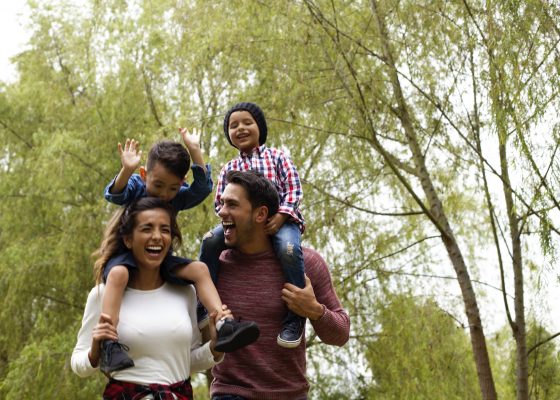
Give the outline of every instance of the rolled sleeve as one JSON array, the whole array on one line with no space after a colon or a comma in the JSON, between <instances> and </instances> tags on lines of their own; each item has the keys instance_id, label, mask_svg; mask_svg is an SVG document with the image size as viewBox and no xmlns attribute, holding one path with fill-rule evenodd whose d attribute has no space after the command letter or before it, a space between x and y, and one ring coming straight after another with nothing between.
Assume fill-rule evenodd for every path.
<instances>
[{"instance_id":1,"label":"rolled sleeve","mask_svg":"<svg viewBox=\"0 0 560 400\"><path fill-rule=\"evenodd\" d=\"M211 178L211 168L209 164L206 165L206 174L200 165L193 164L191 168L193 172L193 181L191 185L184 183L181 187L177 195L172 201L173 207L177 210L183 210L191 208L199 204L212 192L213 186L213 182Z\"/></svg>"},{"instance_id":2,"label":"rolled sleeve","mask_svg":"<svg viewBox=\"0 0 560 400\"><path fill-rule=\"evenodd\" d=\"M143 197L147 195L144 182L138 174L133 174L130 178L125 188L122 192L118 193L111 193L110 191L114 184L117 177L115 176L111 182L106 186L104 194L105 199L110 202L119 205L124 205L129 203L138 198Z\"/></svg>"}]
</instances>

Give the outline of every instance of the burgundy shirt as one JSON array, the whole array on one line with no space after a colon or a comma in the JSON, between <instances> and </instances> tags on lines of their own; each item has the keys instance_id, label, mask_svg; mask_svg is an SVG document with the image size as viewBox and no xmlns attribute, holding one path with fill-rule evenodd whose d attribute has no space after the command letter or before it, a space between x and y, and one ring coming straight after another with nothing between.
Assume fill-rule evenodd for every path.
<instances>
[{"instance_id":1,"label":"burgundy shirt","mask_svg":"<svg viewBox=\"0 0 560 400\"><path fill-rule=\"evenodd\" d=\"M231 249L223 252L220 258L221 266L217 286L222 302L231 309L235 317L256 322L260 329L260 337L255 343L234 352L226 354L223 362L215 366L212 371L214 378L211 388L211 395L224 394L235 394L249 399L292 400L305 398L309 388L306 376L306 353L305 338L297 348L287 349L280 346L276 342L287 308L281 297L281 291L285 282L280 263L272 251L249 255ZM344 345L349 337L350 320L335 292L328 267L322 257L312 249L304 248L305 273L310 278L317 301L324 306L324 315L316 321L310 321L317 335L324 343L340 346Z\"/></svg>"}]
</instances>

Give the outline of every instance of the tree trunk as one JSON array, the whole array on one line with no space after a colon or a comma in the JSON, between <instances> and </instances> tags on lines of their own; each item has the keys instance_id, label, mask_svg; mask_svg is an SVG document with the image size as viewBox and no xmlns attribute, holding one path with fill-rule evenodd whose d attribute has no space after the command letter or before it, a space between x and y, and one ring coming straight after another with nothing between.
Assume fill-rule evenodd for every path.
<instances>
[{"instance_id":1,"label":"tree trunk","mask_svg":"<svg viewBox=\"0 0 560 400\"><path fill-rule=\"evenodd\" d=\"M383 48L383 52L388 68L395 99L397 103L397 113L405 132L419 179L428 202L430 212L437 228L440 232L446 249L455 271L460 287L470 330L471 343L476 366L481 393L484 400L493 400L497 398L483 329L476 297L465 262L450 225L425 164L425 159L420 147L404 97L399 80L396 65L390 48L388 35L383 18L378 11L377 2L373 0L372 4L373 14L376 16Z\"/></svg>"},{"instance_id":2,"label":"tree trunk","mask_svg":"<svg viewBox=\"0 0 560 400\"><path fill-rule=\"evenodd\" d=\"M507 143L508 139L507 102L502 86L502 81L506 77L499 69L499 63L495 56L496 42L488 39L487 44L488 48L490 85L490 96L492 111L495 117L496 125L499 141L499 150L501 170L501 177L507 211L511 242L515 297L514 301L515 321L511 326L516 343L516 391L518 400L529 400L528 377L528 359L526 339L526 328L524 304L524 286L522 254L520 232L519 227L520 223L514 202L508 167ZM491 1L487 1L487 20L488 38L496 37Z\"/></svg>"}]
</instances>

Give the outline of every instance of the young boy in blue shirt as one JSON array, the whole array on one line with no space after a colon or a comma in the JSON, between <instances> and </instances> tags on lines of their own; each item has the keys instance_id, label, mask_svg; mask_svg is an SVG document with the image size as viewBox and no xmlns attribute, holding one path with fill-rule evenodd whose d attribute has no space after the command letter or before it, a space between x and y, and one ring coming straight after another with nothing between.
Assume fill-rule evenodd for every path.
<instances>
[{"instance_id":1,"label":"young boy in blue shirt","mask_svg":"<svg viewBox=\"0 0 560 400\"><path fill-rule=\"evenodd\" d=\"M303 196L302 187L296 167L287 154L281 150L265 146L268 131L264 114L258 105L248 102L242 102L231 107L225 115L223 127L226 138L230 144L239 150L239 156L229 161L220 172L215 198L216 213L221 209L221 196L227 184L226 173L233 170L240 171L252 170L262 174L274 183L280 198L279 211L269 219L266 229L271 238L275 253L282 266L286 281L300 288L305 287L303 253L301 245L301 236L305 228L305 222L299 208ZM222 251L226 249L224 233L229 227L218 225L203 238L199 259L208 265L213 281L217 283L219 268L219 257ZM304 318L288 310L277 338L278 345L287 348L295 348L301 343L305 322ZM198 306L199 319L203 318L204 310Z\"/></svg>"},{"instance_id":2,"label":"young boy in blue shirt","mask_svg":"<svg viewBox=\"0 0 560 400\"><path fill-rule=\"evenodd\" d=\"M134 173L140 164L142 154L138 142L132 139L127 139L124 145L118 144L122 167L118 174L105 189L105 198L109 201L123 206L141 197L154 196L170 202L176 212L194 207L205 199L212 190L212 183L209 165L204 164L200 147L200 134L195 129L192 134L186 129L179 129L187 149L180 143L168 140L159 141L153 145L149 152L146 166L140 167L139 174ZM194 284L200 300L205 307L218 315L216 319L218 332L216 351L225 352L234 351L255 341L259 334L258 326L252 321L241 322L230 319L222 319L223 313L221 300L211 279L207 266L201 262L175 256L169 253L162 264L162 277L168 282L175 284ZM111 316L113 323L117 326L122 298L131 274L137 267L130 252L125 252L107 261L103 273L105 289L101 311ZM114 341L103 341L100 369L107 373L127 368L135 365L126 352L126 346ZM184 180L190 166L191 157L194 180L190 186ZM159 251L149 247L148 251Z\"/></svg>"}]
</instances>

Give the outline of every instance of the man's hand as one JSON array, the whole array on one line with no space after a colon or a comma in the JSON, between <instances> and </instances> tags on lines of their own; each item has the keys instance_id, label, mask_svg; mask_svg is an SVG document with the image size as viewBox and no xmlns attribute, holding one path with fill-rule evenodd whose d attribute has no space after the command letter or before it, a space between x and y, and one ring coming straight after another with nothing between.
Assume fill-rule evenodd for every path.
<instances>
[{"instance_id":1,"label":"man's hand","mask_svg":"<svg viewBox=\"0 0 560 400\"><path fill-rule=\"evenodd\" d=\"M308 318L311 320L318 320L324 313L323 307L316 299L310 280L306 274L305 279L305 287L301 288L289 283L285 283L282 292L282 300L285 301L289 309L300 316Z\"/></svg>"},{"instance_id":2,"label":"man's hand","mask_svg":"<svg viewBox=\"0 0 560 400\"><path fill-rule=\"evenodd\" d=\"M269 219L265 227L265 233L269 235L273 235L277 233L289 217L287 214L280 213L278 212L273 216Z\"/></svg>"},{"instance_id":3,"label":"man's hand","mask_svg":"<svg viewBox=\"0 0 560 400\"><path fill-rule=\"evenodd\" d=\"M142 152L139 148L139 142L133 139L127 139L124 146L124 148L120 142L118 144L118 150L120 155L122 167L126 172L131 174L137 169L141 162Z\"/></svg>"}]
</instances>

